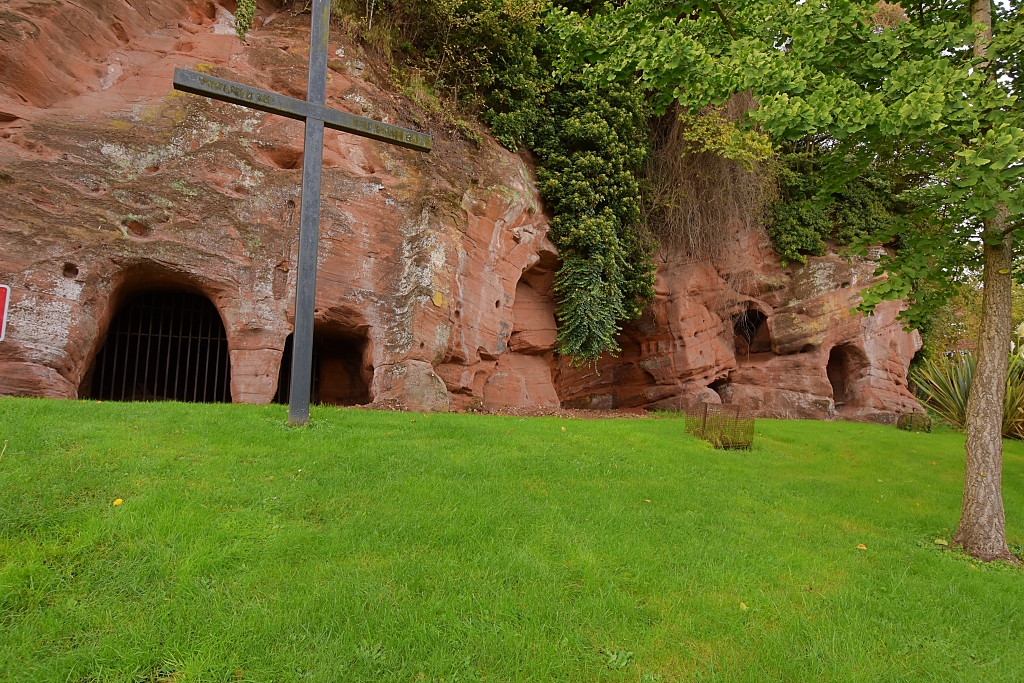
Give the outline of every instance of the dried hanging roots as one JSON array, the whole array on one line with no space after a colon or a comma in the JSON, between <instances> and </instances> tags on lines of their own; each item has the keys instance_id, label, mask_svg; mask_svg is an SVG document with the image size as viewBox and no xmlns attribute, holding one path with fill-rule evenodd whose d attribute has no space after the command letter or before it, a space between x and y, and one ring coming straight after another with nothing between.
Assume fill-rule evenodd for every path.
<instances>
[{"instance_id":1,"label":"dried hanging roots","mask_svg":"<svg viewBox=\"0 0 1024 683\"><path fill-rule=\"evenodd\" d=\"M762 230L766 209L777 194L771 160L750 163L749 170L742 164L712 151L704 151L685 135L691 124L687 117L681 117L679 109L674 109L652 125L652 149L644 168L643 217L647 231L657 239L662 248L681 253L696 261L707 261L719 255L733 226L738 222L748 229ZM701 116L716 116L734 123L756 105L751 95L740 93L720 107L709 107L701 112Z\"/></svg>"}]
</instances>

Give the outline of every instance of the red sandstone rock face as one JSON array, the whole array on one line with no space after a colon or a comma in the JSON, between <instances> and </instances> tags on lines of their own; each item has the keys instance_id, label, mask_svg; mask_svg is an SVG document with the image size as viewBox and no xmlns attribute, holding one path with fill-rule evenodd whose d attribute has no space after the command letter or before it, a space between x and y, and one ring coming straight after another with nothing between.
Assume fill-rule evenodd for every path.
<instances>
[{"instance_id":1,"label":"red sandstone rock face","mask_svg":"<svg viewBox=\"0 0 1024 683\"><path fill-rule=\"evenodd\" d=\"M551 284L559 264L527 165L488 138L479 146L391 90L381 66L336 34L331 44L329 106L431 132L436 144L430 156L335 132L326 132L316 335L353 341L360 358L326 362L321 372L348 366L350 375L325 378L323 395L350 396L355 376L365 383L369 401L395 400L421 410L513 408L681 406L698 399L743 403L761 414L886 420L917 407L906 388L906 367L920 342L894 322L897 306L882 306L874 318L858 318L849 312L874 267L825 257L786 272L757 234L737 228L725 259L694 265L679 256L665 256L659 270L658 297L643 318L625 328L620 358L601 360L599 371L575 369L554 354L556 332ZM231 364L231 391L234 401L264 403L275 397L284 345L292 323L302 137L302 124L170 90L173 66L190 68L303 97L309 19L261 4L257 28L243 45L231 32L228 8L182 0L53 2L47 5L15 0L0 17L0 279L13 288L7 341L0 343L0 395L83 396L89 393L90 369L114 316L127 297L147 289L179 289L201 293L214 302L226 326ZM733 330L740 315L759 325L748 341Z\"/></svg>"},{"instance_id":2,"label":"red sandstone rock face","mask_svg":"<svg viewBox=\"0 0 1024 683\"><path fill-rule=\"evenodd\" d=\"M921 344L918 332L906 333L896 319L900 305L891 301L879 306L874 317L855 314L860 289L875 282L872 263L852 263L833 256L808 259L807 265L783 269L763 234L736 225L722 257L708 263L691 263L678 254L663 254L658 274L656 299L641 318L624 328L619 358L603 358L597 368L575 369L563 360L556 369L556 387L565 405L584 408L649 407L676 411L701 401L741 404L760 417L836 418L892 422L904 412L922 411L907 387L907 367Z\"/></svg>"}]
</instances>

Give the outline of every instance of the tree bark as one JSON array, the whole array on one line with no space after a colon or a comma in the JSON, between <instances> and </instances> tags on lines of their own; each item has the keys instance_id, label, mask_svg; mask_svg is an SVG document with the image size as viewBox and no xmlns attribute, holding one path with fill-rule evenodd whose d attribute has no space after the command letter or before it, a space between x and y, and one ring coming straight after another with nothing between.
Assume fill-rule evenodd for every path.
<instances>
[{"instance_id":1,"label":"tree bark","mask_svg":"<svg viewBox=\"0 0 1024 683\"><path fill-rule=\"evenodd\" d=\"M954 539L969 555L985 561L1002 560L1017 563L1016 559L1009 551L1005 537L1005 517L1001 493L1003 409L1011 338L1012 237L1006 234L996 244L984 244L983 296L981 330L978 349L978 361L968 401L966 417L966 466L961 518ZM1003 208L996 217L986 221L984 233L990 239L1000 237L1005 228L1006 212Z\"/></svg>"},{"instance_id":2,"label":"tree bark","mask_svg":"<svg viewBox=\"0 0 1024 683\"><path fill-rule=\"evenodd\" d=\"M984 222L983 305L977 365L967 406L965 479L961 517L954 539L970 555L984 561L1001 560L1020 563L1009 551L1005 537L1005 515L1001 493L1003 412L1011 337L1012 299L1012 233L1004 234L1007 217L1006 206L1000 206L996 216ZM971 0L971 21L986 27L975 36L974 53L975 57L986 58L991 36L991 0Z\"/></svg>"},{"instance_id":3,"label":"tree bark","mask_svg":"<svg viewBox=\"0 0 1024 683\"><path fill-rule=\"evenodd\" d=\"M987 49L992 37L991 0L971 0L970 6L971 18L972 22L984 25L985 29L976 35L973 51L975 57L983 58L987 58Z\"/></svg>"}]
</instances>

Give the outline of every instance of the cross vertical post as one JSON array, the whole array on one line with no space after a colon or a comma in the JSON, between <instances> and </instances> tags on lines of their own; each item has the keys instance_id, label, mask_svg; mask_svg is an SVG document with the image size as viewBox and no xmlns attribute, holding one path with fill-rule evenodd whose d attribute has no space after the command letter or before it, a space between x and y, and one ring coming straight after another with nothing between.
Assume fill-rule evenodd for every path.
<instances>
[{"instance_id":1,"label":"cross vertical post","mask_svg":"<svg viewBox=\"0 0 1024 683\"><path fill-rule=\"evenodd\" d=\"M331 0L313 0L307 92L305 101L198 72L174 68L174 89L302 121L305 125L298 259L296 271L296 295L291 376L289 395L289 425L304 425L308 423L311 396L313 341L324 129L328 128L423 152L431 151L433 142L430 135L326 107L326 94L330 8Z\"/></svg>"},{"instance_id":2,"label":"cross vertical post","mask_svg":"<svg viewBox=\"0 0 1024 683\"><path fill-rule=\"evenodd\" d=\"M305 119L305 133L301 195L300 224L293 340L293 349L288 421L291 426L308 424L311 389L313 337L320 211L321 182L324 123L322 119L310 116ZM330 12L331 0L313 0L306 102L321 106L325 106Z\"/></svg>"}]
</instances>

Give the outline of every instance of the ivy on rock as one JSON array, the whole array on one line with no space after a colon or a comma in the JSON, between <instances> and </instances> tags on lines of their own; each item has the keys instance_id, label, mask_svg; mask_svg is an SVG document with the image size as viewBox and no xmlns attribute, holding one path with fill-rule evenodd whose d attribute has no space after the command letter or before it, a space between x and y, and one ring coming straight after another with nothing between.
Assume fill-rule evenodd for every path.
<instances>
[{"instance_id":1,"label":"ivy on rock","mask_svg":"<svg viewBox=\"0 0 1024 683\"><path fill-rule=\"evenodd\" d=\"M596 360L605 351L618 351L616 339L622 321L638 317L653 294L654 278L651 243L640 231L640 185L637 177L647 153L646 109L640 95L617 83L598 87L575 76L548 93L544 119L534 136L534 149L538 157L538 189L547 207L552 211L551 239L559 248L563 264L555 283L559 319L558 350L580 362Z\"/></svg>"}]
</instances>

